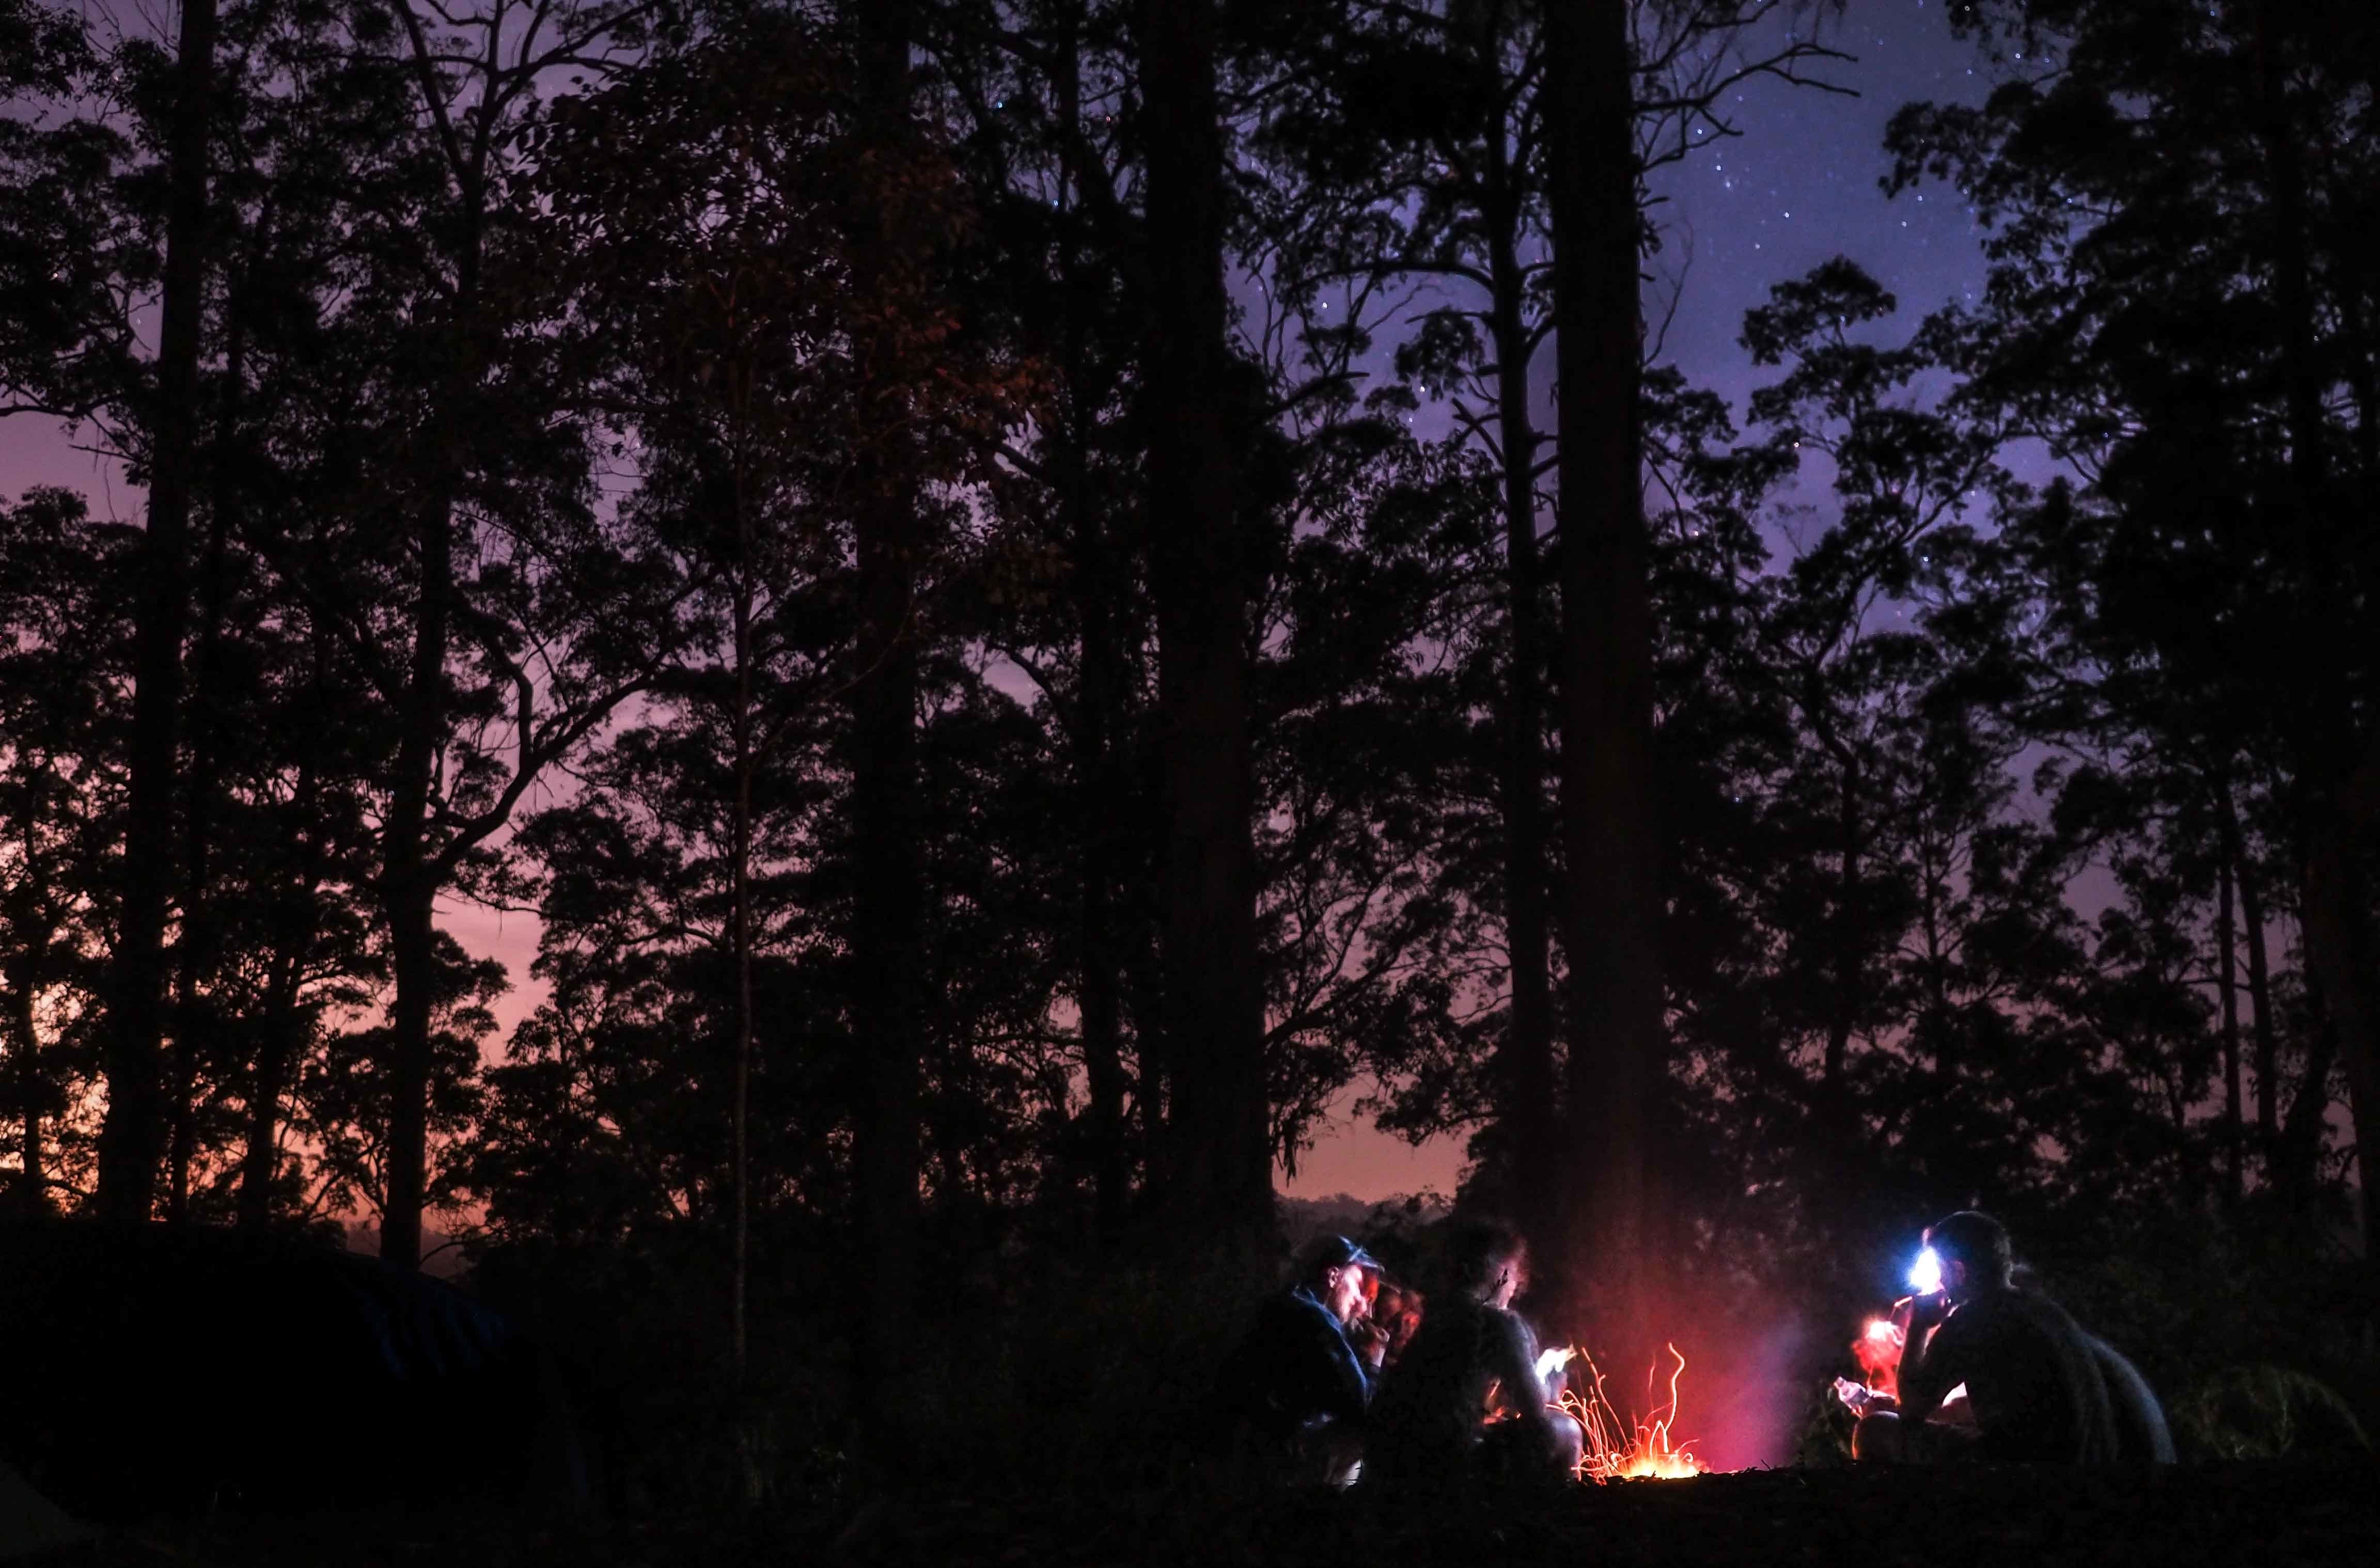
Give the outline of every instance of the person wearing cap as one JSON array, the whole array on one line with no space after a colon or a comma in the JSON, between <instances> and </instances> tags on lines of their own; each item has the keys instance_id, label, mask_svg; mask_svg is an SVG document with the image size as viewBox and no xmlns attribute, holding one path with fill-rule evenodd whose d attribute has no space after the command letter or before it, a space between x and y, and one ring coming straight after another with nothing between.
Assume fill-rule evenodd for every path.
<instances>
[{"instance_id":1,"label":"person wearing cap","mask_svg":"<svg viewBox=\"0 0 2380 1568\"><path fill-rule=\"evenodd\" d=\"M1358 1332L1380 1265L1364 1248L1342 1235L1321 1237L1303 1252L1293 1282L1263 1303L1252 1327L1225 1362L1219 1380L1217 1403L1222 1424L1294 1478L1347 1484L1360 1463L1366 1422L1387 1337Z\"/></svg>"},{"instance_id":2,"label":"person wearing cap","mask_svg":"<svg viewBox=\"0 0 2380 1568\"><path fill-rule=\"evenodd\" d=\"M1968 1458L2073 1465L2128 1460L2171 1462L2173 1449L2155 1397L2131 1364L2090 1334L2016 1266L2007 1229L1987 1214L1970 1210L1950 1215L1925 1231L1925 1243L1939 1258L1939 1288L1912 1297L1904 1355L1899 1367L1897 1409L1881 1401L1864 1401L1853 1450L1862 1460L1907 1463ZM1973 1425L1961 1428L1933 1419L1952 1390L1965 1386Z\"/></svg>"}]
</instances>

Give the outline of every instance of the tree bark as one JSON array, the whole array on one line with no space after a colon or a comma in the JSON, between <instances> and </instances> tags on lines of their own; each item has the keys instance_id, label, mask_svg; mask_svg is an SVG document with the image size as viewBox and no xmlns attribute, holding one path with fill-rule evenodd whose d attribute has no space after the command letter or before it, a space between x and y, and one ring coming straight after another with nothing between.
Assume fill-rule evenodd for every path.
<instances>
[{"instance_id":1,"label":"tree bark","mask_svg":"<svg viewBox=\"0 0 2380 1568\"><path fill-rule=\"evenodd\" d=\"M1078 909L1079 1007L1087 1094L1088 1149L1097 1233L1110 1240L1121 1230L1130 1196L1123 1109L1127 1085L1122 1045L1122 954L1119 942L1119 835L1112 809L1127 791L1115 762L1115 733L1124 681L1111 576L1115 569L1100 522L1090 504L1081 469L1085 434L1078 423L1067 458L1069 493L1063 504L1071 517L1082 652L1074 742L1076 791L1083 836Z\"/></svg>"},{"instance_id":2,"label":"tree bark","mask_svg":"<svg viewBox=\"0 0 2380 1568\"><path fill-rule=\"evenodd\" d=\"M1176 1234L1188 1240L1260 1234L1274 1222L1252 817L1255 798L1249 707L1249 563L1232 442L1236 388L1225 285L1224 144L1218 109L1218 8L1212 0L1142 0L1137 18L1149 294L1142 411L1148 440L1147 516L1158 617L1165 849L1163 1050L1172 1078L1161 1198Z\"/></svg>"},{"instance_id":3,"label":"tree bark","mask_svg":"<svg viewBox=\"0 0 2380 1568\"><path fill-rule=\"evenodd\" d=\"M750 528L739 476L736 499L739 553L734 595L735 712L731 723L735 787L731 823L731 937L735 972L732 1125L733 1196L731 1282L731 1362L735 1389L740 1397L747 1384L751 1185L750 1173L750 1090L754 1047L752 977L751 861L753 775L756 763L753 740Z\"/></svg>"},{"instance_id":4,"label":"tree bark","mask_svg":"<svg viewBox=\"0 0 2380 1568\"><path fill-rule=\"evenodd\" d=\"M419 1266L426 1188L432 1001L437 984L434 906L440 877L429 839L432 797L446 726L446 667L451 634L454 534L453 491L441 481L420 517L419 534L419 572L411 650L390 811L384 831L382 900L390 930L394 981L388 1071L389 1100L380 1257L404 1269ZM458 437L448 417L434 460L451 475Z\"/></svg>"},{"instance_id":5,"label":"tree bark","mask_svg":"<svg viewBox=\"0 0 2380 1568\"><path fill-rule=\"evenodd\" d=\"M11 1020L17 1039L12 1065L19 1100L18 1151L21 1163L15 1185L13 1208L21 1218L43 1215L49 1210L42 1135L39 1029L35 1003L37 991L29 973L12 987Z\"/></svg>"},{"instance_id":6,"label":"tree bark","mask_svg":"<svg viewBox=\"0 0 2380 1568\"><path fill-rule=\"evenodd\" d=\"M176 955L167 1218L177 1225L189 1220L189 1185L198 1143L197 1088L200 1061L219 1035L204 990L218 957L219 935L211 895L213 809L219 781L225 603L234 497L232 466L221 444L237 424L240 382L245 372L242 335L236 310L229 323L217 448L212 467L207 541L199 577L201 587L198 638L188 702L188 754L184 780L184 881L182 932Z\"/></svg>"},{"instance_id":7,"label":"tree bark","mask_svg":"<svg viewBox=\"0 0 2380 1568\"><path fill-rule=\"evenodd\" d=\"M903 1448L920 1416L905 1368L913 1363L921 1165L920 1104L924 1040L917 1001L924 959L917 731L918 662L914 621L923 543L917 503L903 444L909 386L892 317L907 305L892 298L898 249L912 239L880 205L856 214L855 293L880 325L860 343L859 388L865 420L855 518L860 674L853 690L853 852L856 886L850 960L853 1019L864 1063L865 1102L856 1156L868 1266L865 1354L883 1374L868 1392L868 1417L887 1477L898 1483ZM907 0L873 0L857 10L865 135L870 146L896 155L910 140L912 9Z\"/></svg>"},{"instance_id":8,"label":"tree bark","mask_svg":"<svg viewBox=\"0 0 2380 1568\"><path fill-rule=\"evenodd\" d=\"M388 898L395 993L391 1010L391 1057L388 1064L389 1107L384 1162L380 1258L400 1268L417 1268L421 1256L422 1213L427 1197L427 1155L431 1000L437 981L434 912L435 883L429 880L419 854L401 851L395 858L394 893Z\"/></svg>"},{"instance_id":9,"label":"tree bark","mask_svg":"<svg viewBox=\"0 0 2380 1568\"><path fill-rule=\"evenodd\" d=\"M398 719L400 733L388 816L383 831L381 900L390 931L394 991L391 1011L388 1123L380 1257L408 1270L419 1265L428 1180L428 1124L433 1001L437 987L435 900L447 871L432 845L431 820L450 707L447 672L455 608L455 507L466 461L466 407L474 398L480 374L468 321L477 305L479 239L476 217L463 246L446 343L447 370L430 440L428 490L417 526L418 581L407 683ZM466 211L477 214L478 199L466 195Z\"/></svg>"},{"instance_id":10,"label":"tree bark","mask_svg":"<svg viewBox=\"0 0 2380 1568\"><path fill-rule=\"evenodd\" d=\"M1499 419L1509 629L1507 678L1503 693L1501 805L1504 819L1506 926L1510 991L1506 1033L1498 1059L1499 1116L1510 1139L1513 1215L1541 1259L1560 1258L1559 1123L1550 968L1548 833L1543 791L1547 766L1540 675L1549 661L1535 472L1541 438L1533 414L1524 273L1519 253L1522 193L1500 123L1489 134L1487 220Z\"/></svg>"},{"instance_id":11,"label":"tree bark","mask_svg":"<svg viewBox=\"0 0 2380 1568\"><path fill-rule=\"evenodd\" d=\"M1573 1151L1568 1265L1584 1283L1578 1304L1595 1332L1633 1353L1650 1338L1647 1143L1665 1071L1659 869L1654 791L1653 620L1639 464L1640 361L1638 168L1633 134L1632 70L1626 0L1550 0L1544 10L1548 67L1546 99L1558 362L1561 593L1562 820L1569 881L1564 935L1571 990L1569 1085Z\"/></svg>"},{"instance_id":12,"label":"tree bark","mask_svg":"<svg viewBox=\"0 0 2380 1568\"><path fill-rule=\"evenodd\" d=\"M2296 709L2302 851L2301 918L2309 977L2321 994L2330 1034L2348 1080L2368 1258L2380 1260L2380 1208L2369 1164L2380 1146L2380 999L2373 986L2369 902L2362 870L2372 823L2358 819L2348 799L2363 756L2357 704L2347 673L2352 664L2330 641L2368 624L2345 591L2354 576L2338 553L2339 511L2359 503L2336 493L2324 396L2327 381L2311 251L2303 152L2284 98L2291 16L2258 3L2252 16L2256 105L2272 209L2266 233L2272 254L2289 449L2287 485L2291 542L2311 613L2300 619L2307 636Z\"/></svg>"},{"instance_id":13,"label":"tree bark","mask_svg":"<svg viewBox=\"0 0 2380 1568\"><path fill-rule=\"evenodd\" d=\"M271 1226L273 1185L279 1167L278 1129L281 1100L287 1088L290 1065L298 1059L306 1021L296 1003L306 941L291 932L275 955L263 1014L263 1033L250 1073L237 1217L237 1228L258 1233Z\"/></svg>"},{"instance_id":14,"label":"tree bark","mask_svg":"<svg viewBox=\"0 0 2380 1568\"><path fill-rule=\"evenodd\" d=\"M1837 1134L1848 1131L1849 1089L1847 1076L1849 1049L1856 1026L1864 966L1860 941L1859 893L1864 842L1860 769L1847 748L1838 762L1842 770L1838 791L1838 835L1839 874L1832 918L1830 966L1832 996L1823 1064L1824 1100Z\"/></svg>"},{"instance_id":15,"label":"tree bark","mask_svg":"<svg viewBox=\"0 0 2380 1568\"><path fill-rule=\"evenodd\" d=\"M2266 1182L2274 1180L2278 1149L2278 1042L2270 980L2265 907L2258 877L2247 858L2236 803L2227 788L2217 796L2224 853L2232 869L2246 940L2248 965L2247 985L2253 1015L2256 1141Z\"/></svg>"},{"instance_id":16,"label":"tree bark","mask_svg":"<svg viewBox=\"0 0 2380 1568\"><path fill-rule=\"evenodd\" d=\"M2322 813L2310 846L2302 916L2308 967L2348 1081L2350 1126L2362 1207L2366 1258L2380 1261L2380 1182L2373 1178L2370 1161L2380 1152L2380 1083L2374 1082L2374 1044L2380 1032L2368 983L2373 959L2366 927L2369 903L2352 835L2336 808ZM2310 1071L2303 1095L2315 1102L2308 1115L2307 1159L2320 1143L2320 1123L2329 1104L2326 1083Z\"/></svg>"},{"instance_id":17,"label":"tree bark","mask_svg":"<svg viewBox=\"0 0 2380 1568\"><path fill-rule=\"evenodd\" d=\"M167 152L169 192L141 595L138 622L122 904L113 963L105 1058L109 1101L99 1141L96 1207L103 1221L136 1225L150 1217L165 1139L162 1046L167 969L164 937L175 860L172 851L184 632L188 616L187 541L198 451L198 384L203 316L210 139L217 13L215 0L184 0L178 47L176 96Z\"/></svg>"},{"instance_id":18,"label":"tree bark","mask_svg":"<svg viewBox=\"0 0 2380 1568\"><path fill-rule=\"evenodd\" d=\"M1073 741L1077 806L1083 836L1077 906L1078 1003L1087 1098L1085 1161L1093 1188L1093 1232L1102 1241L1112 1241L1122 1230L1130 1198L1123 1039L1123 949L1118 930L1121 835L1112 810L1129 788L1116 760L1117 732L1128 675L1119 625L1119 562L1090 491L1088 460L1097 413L1085 378L1089 374L1082 261L1070 238L1061 262L1061 371L1067 402L1060 462L1061 504L1073 560L1081 655ZM1057 44L1053 76L1059 120L1072 135L1080 133L1080 9L1071 11ZM1063 199L1076 199L1070 160Z\"/></svg>"},{"instance_id":19,"label":"tree bark","mask_svg":"<svg viewBox=\"0 0 2380 1568\"><path fill-rule=\"evenodd\" d=\"M2224 1150L2229 1199L2236 1205L2244 1195L2244 1139L2241 1050L2238 1010L2234 881L2231 858L2228 853L2219 858L2216 933L2222 1065L2224 1079Z\"/></svg>"}]
</instances>

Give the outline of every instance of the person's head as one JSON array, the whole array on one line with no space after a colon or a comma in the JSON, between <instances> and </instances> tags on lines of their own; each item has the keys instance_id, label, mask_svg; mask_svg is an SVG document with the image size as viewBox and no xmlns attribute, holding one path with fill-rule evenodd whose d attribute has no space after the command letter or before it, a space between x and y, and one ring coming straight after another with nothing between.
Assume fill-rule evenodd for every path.
<instances>
[{"instance_id":1,"label":"person's head","mask_svg":"<svg viewBox=\"0 0 2380 1568\"><path fill-rule=\"evenodd\" d=\"M1504 1308L1526 1286L1526 1242L1514 1229L1497 1222L1477 1222L1463 1226L1453 1237L1449 1258L1452 1283L1458 1291L1486 1304Z\"/></svg>"},{"instance_id":2,"label":"person's head","mask_svg":"<svg viewBox=\"0 0 2380 1568\"><path fill-rule=\"evenodd\" d=\"M1934 1249L1941 1262L1944 1291L1953 1301L1962 1300L1983 1290L2009 1285L2014 1270L2011 1244L2007 1229L1993 1217L1976 1210L1962 1210L1937 1222L1925 1232L1924 1244Z\"/></svg>"},{"instance_id":3,"label":"person's head","mask_svg":"<svg viewBox=\"0 0 2380 1568\"><path fill-rule=\"evenodd\" d=\"M1308 1246L1300 1268L1300 1280L1340 1321L1347 1324L1362 1315L1379 1269L1378 1261L1361 1246L1343 1235L1326 1235Z\"/></svg>"}]
</instances>

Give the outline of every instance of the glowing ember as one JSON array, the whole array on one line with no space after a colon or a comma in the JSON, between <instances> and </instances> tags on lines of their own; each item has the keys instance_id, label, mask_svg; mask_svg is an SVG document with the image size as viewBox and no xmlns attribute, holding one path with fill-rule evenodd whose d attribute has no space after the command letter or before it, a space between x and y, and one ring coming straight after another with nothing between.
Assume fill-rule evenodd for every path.
<instances>
[{"instance_id":1,"label":"glowing ember","mask_svg":"<svg viewBox=\"0 0 2380 1568\"><path fill-rule=\"evenodd\" d=\"M1584 1453L1576 1473L1582 1478L1601 1484L1614 1479L1683 1478L1705 1473L1706 1465L1689 1452L1692 1440L1682 1444L1673 1441L1672 1429L1679 1404L1678 1386L1686 1360L1671 1344L1667 1349L1677 1360L1669 1381L1669 1398L1643 1419L1623 1420L1606 1394L1604 1375L1583 1351L1578 1355L1593 1376L1587 1395L1566 1390L1553 1407L1577 1419L1585 1435ZM1658 1367L1648 1368L1648 1399Z\"/></svg>"},{"instance_id":2,"label":"glowing ember","mask_svg":"<svg viewBox=\"0 0 2380 1568\"><path fill-rule=\"evenodd\" d=\"M1920 1251L1908 1275L1908 1284L1917 1295L1933 1295L1943 1290L1943 1275L1941 1259L1934 1248L1928 1246Z\"/></svg>"}]
</instances>

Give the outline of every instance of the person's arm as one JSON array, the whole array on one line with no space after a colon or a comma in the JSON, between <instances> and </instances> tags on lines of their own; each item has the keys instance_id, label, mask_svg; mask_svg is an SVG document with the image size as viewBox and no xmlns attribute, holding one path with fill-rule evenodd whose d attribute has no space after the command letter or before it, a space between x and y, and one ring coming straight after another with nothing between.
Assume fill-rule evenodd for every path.
<instances>
[{"instance_id":1,"label":"person's arm","mask_svg":"<svg viewBox=\"0 0 2380 1568\"><path fill-rule=\"evenodd\" d=\"M1368 1408L1374 1390L1374 1379L1343 1332L1336 1336L1335 1354L1332 1358L1333 1383L1329 1409L1333 1416L1344 1420L1360 1420Z\"/></svg>"},{"instance_id":2,"label":"person's arm","mask_svg":"<svg viewBox=\"0 0 2380 1568\"><path fill-rule=\"evenodd\" d=\"M1537 1349L1533 1333L1516 1313L1492 1310L1487 1314L1488 1368L1500 1383L1499 1404L1535 1430L1551 1438L1553 1430L1546 1385L1536 1370Z\"/></svg>"},{"instance_id":3,"label":"person's arm","mask_svg":"<svg viewBox=\"0 0 2380 1568\"><path fill-rule=\"evenodd\" d=\"M1905 1420L1923 1420L1936 1412L1950 1391L1966 1381L1973 1333L1982 1327L1981 1315L1971 1311L1966 1314L1949 1313L1927 1338L1924 1312L1912 1321L1897 1380L1899 1407Z\"/></svg>"}]
</instances>

